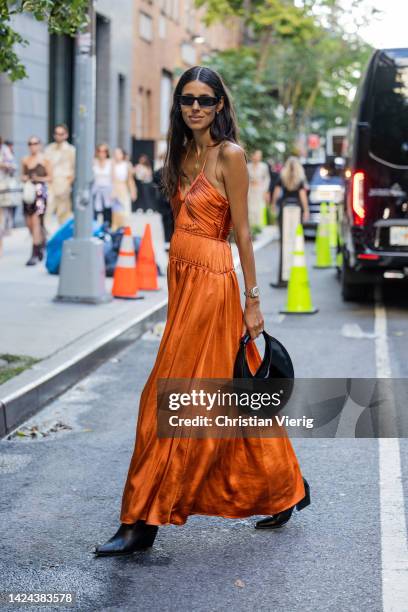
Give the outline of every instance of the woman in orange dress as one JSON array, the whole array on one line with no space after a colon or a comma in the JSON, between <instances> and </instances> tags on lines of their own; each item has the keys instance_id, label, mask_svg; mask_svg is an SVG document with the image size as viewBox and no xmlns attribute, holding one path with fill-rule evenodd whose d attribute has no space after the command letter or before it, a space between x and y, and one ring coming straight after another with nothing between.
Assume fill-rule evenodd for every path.
<instances>
[{"instance_id":1,"label":"woman in orange dress","mask_svg":"<svg viewBox=\"0 0 408 612\"><path fill-rule=\"evenodd\" d=\"M250 235L247 198L249 181L245 154L238 142L235 116L229 94L220 76L210 68L196 66L183 73L175 89L168 136L168 147L164 169L164 187L170 199L175 220L175 230L171 239L167 274L169 298L166 324L155 363L141 394L135 444L123 493L119 529L106 543L95 547L93 552L99 556L127 554L152 546L160 525L185 523L189 515L197 514L236 518L258 515L270 515L256 523L256 528L276 528L288 521L295 506L300 509L309 503L309 487L303 477L289 437L263 438L201 439L185 437L159 437L157 433L157 379L232 378L234 364L242 334L247 330L251 337L247 350L248 363L254 372L262 360L253 340L262 332L264 324L256 280L255 262ZM233 226L246 286L245 310L241 308L240 293L228 237Z\"/></svg>"}]
</instances>

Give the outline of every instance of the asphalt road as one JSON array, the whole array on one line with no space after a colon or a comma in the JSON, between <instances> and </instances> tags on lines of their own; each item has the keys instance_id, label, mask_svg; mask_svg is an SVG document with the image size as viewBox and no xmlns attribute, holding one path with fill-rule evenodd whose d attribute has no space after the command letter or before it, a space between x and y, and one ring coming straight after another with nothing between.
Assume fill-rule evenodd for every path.
<instances>
[{"instance_id":1,"label":"asphalt road","mask_svg":"<svg viewBox=\"0 0 408 612\"><path fill-rule=\"evenodd\" d=\"M118 527L120 500L133 447L139 396L155 359L159 340L141 339L71 389L28 423L44 430L59 421L71 427L40 439L16 438L0 441L1 526L0 591L75 592L78 601L74 607L40 607L34 609L201 611L246 610L288 612L315 612L337 610L344 612L405 612L408 606L404 584L408 584L408 567L406 553L406 517L408 485L408 446L406 438L388 449L375 439L292 439L303 472L310 484L312 504L301 512L295 512L288 524L278 531L254 531L255 516L243 521L193 515L184 526L161 527L153 550L123 558L93 558L92 547L110 537ZM278 311L285 301L285 290L269 289L277 259L276 243L257 253L257 269L267 330L282 340L290 351L298 377L408 377L407 342L408 301L406 288L387 292L384 303L345 304L341 301L338 282L334 270L313 270L312 243L308 242L307 251L314 305L320 309L314 316L281 316ZM30 609L15 605L10 610Z\"/></svg>"}]
</instances>

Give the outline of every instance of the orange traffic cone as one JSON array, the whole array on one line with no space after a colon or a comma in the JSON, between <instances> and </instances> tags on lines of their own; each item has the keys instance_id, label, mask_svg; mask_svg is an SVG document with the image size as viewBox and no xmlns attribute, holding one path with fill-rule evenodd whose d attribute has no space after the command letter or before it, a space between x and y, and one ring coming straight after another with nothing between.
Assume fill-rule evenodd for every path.
<instances>
[{"instance_id":1,"label":"orange traffic cone","mask_svg":"<svg viewBox=\"0 0 408 612\"><path fill-rule=\"evenodd\" d=\"M151 228L149 223L147 222L141 242L137 257L136 273L137 277L137 285L140 290L159 290L157 269L152 241Z\"/></svg>"},{"instance_id":2,"label":"orange traffic cone","mask_svg":"<svg viewBox=\"0 0 408 612\"><path fill-rule=\"evenodd\" d=\"M117 298L135 299L138 291L136 269L136 259L131 229L128 225L124 231L120 246L118 258L115 268L114 275L114 279L112 289L112 295Z\"/></svg>"}]
</instances>

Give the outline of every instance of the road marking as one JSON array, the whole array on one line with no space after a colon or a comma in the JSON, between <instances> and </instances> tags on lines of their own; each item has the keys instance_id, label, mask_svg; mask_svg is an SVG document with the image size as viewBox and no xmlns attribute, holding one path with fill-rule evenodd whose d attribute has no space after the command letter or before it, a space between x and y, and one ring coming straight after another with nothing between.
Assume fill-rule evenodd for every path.
<instances>
[{"instance_id":1,"label":"road marking","mask_svg":"<svg viewBox=\"0 0 408 612\"><path fill-rule=\"evenodd\" d=\"M387 333L387 324L386 311L382 301L382 295L380 286L376 284L375 291L375 346L376 370L377 378L391 378L391 370L389 356Z\"/></svg>"},{"instance_id":2,"label":"road marking","mask_svg":"<svg viewBox=\"0 0 408 612\"><path fill-rule=\"evenodd\" d=\"M404 501L401 477L401 469L399 443L398 438L379 438L380 510L381 526L382 574L382 595L384 612L408 612L408 556Z\"/></svg>"},{"instance_id":3,"label":"road marking","mask_svg":"<svg viewBox=\"0 0 408 612\"><path fill-rule=\"evenodd\" d=\"M342 336L349 338L363 339L364 338L371 339L375 338L375 333L369 332L364 332L358 323L345 323L342 327L341 332Z\"/></svg>"},{"instance_id":4,"label":"road marking","mask_svg":"<svg viewBox=\"0 0 408 612\"><path fill-rule=\"evenodd\" d=\"M380 503L382 578L382 599L384 612L408 612L408 559L407 536L403 490L402 485L399 441L398 437L379 438L379 481ZM391 370L388 347L386 310L382 302L381 289L377 284L375 291L375 345L377 378L391 378ZM392 396L387 404L391 410L390 427L391 431L395 422L395 407Z\"/></svg>"}]
</instances>

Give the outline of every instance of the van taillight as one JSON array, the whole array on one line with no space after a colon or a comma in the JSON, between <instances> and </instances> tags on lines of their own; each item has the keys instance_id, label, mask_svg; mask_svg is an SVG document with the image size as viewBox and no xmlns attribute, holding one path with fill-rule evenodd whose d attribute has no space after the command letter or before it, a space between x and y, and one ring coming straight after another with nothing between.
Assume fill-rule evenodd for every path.
<instances>
[{"instance_id":1,"label":"van taillight","mask_svg":"<svg viewBox=\"0 0 408 612\"><path fill-rule=\"evenodd\" d=\"M365 216L364 203L364 187L365 177L362 171L357 172L353 173L352 186L352 206L354 221L354 225L363 225Z\"/></svg>"}]
</instances>

